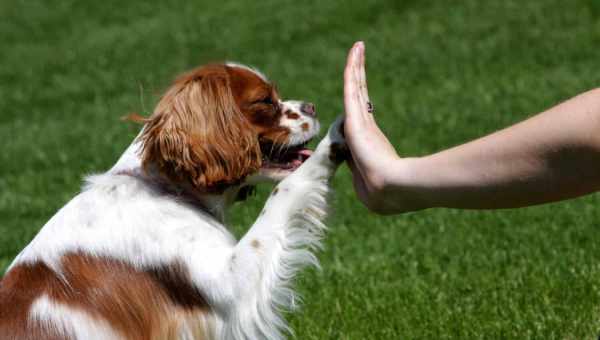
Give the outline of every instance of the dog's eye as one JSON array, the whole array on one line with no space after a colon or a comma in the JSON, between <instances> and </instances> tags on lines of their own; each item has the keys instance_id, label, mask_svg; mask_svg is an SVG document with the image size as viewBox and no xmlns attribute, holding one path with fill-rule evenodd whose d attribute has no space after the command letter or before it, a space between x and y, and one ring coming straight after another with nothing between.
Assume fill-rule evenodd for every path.
<instances>
[{"instance_id":1,"label":"dog's eye","mask_svg":"<svg viewBox=\"0 0 600 340\"><path fill-rule=\"evenodd\" d=\"M273 102L271 97L264 97L266 98L259 99L252 102L253 106L255 104L262 104L273 105Z\"/></svg>"}]
</instances>

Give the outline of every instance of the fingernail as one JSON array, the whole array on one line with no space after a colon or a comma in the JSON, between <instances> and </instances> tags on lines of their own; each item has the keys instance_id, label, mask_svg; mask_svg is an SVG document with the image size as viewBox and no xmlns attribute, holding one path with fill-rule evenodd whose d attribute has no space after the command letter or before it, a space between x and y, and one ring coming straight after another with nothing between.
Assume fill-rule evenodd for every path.
<instances>
[{"instance_id":1,"label":"fingernail","mask_svg":"<svg viewBox=\"0 0 600 340\"><path fill-rule=\"evenodd\" d=\"M363 45L362 41L356 42L353 49L356 56L360 55L361 54L364 48L364 43Z\"/></svg>"}]
</instances>

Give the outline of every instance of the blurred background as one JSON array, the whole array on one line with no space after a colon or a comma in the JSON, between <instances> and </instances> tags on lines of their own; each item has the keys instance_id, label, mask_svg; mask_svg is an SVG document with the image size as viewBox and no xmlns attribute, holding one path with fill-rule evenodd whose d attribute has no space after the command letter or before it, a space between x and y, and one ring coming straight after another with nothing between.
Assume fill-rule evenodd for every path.
<instances>
[{"instance_id":1,"label":"blurred background","mask_svg":"<svg viewBox=\"0 0 600 340\"><path fill-rule=\"evenodd\" d=\"M32 1L0 0L0 272L4 269L52 215L79 191L83 175L107 170L136 136L139 126L118 119L129 112L151 113L159 95L177 74L206 62L232 60L255 66L276 82L283 97L313 101L324 127L343 111L342 76L346 53L356 39L366 42L369 88L379 123L402 155L416 156L447 148L514 123L588 89L600 86L600 0L408 1L295 1L291 0L237 1ZM373 216L355 199L348 170L343 167L333 183L336 190L324 251L319 254L323 270L307 270L299 277L298 288L304 300L302 309L288 316L298 339L592 339L600 332L600 200L598 196L527 209L484 212L438 209L391 217ZM257 215L270 188L264 187L244 205L235 206L230 224L237 235L242 235Z\"/></svg>"}]
</instances>

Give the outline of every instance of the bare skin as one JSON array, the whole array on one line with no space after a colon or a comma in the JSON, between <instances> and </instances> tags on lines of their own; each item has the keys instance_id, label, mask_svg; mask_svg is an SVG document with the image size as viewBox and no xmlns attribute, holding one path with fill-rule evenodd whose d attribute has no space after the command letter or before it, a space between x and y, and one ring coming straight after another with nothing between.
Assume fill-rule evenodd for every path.
<instances>
[{"instance_id":1,"label":"bare skin","mask_svg":"<svg viewBox=\"0 0 600 340\"><path fill-rule=\"evenodd\" d=\"M368 94L364 64L364 44L359 42L354 45L349 54L344 76L344 96L346 113L345 134L353 158L348 162L352 172L354 186L360 200L372 211L382 214L394 214L436 207L472 209L493 209L521 207L572 198L600 190L600 88L588 91L517 124L476 140L433 154L420 157L404 158L398 155L386 137L378 127L374 115L367 111Z\"/></svg>"}]
</instances>

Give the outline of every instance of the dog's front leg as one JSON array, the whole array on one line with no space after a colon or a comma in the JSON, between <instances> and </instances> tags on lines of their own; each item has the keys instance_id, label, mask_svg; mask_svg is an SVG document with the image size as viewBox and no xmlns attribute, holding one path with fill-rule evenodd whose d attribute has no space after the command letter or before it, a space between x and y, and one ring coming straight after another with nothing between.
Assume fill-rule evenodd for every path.
<instances>
[{"instance_id":1,"label":"dog's front leg","mask_svg":"<svg viewBox=\"0 0 600 340\"><path fill-rule=\"evenodd\" d=\"M317 265L317 260L311 251L320 246L320 240L325 228L321 221L325 218L326 198L329 189L328 182L341 160L340 155L346 148L341 132L341 117L330 128L326 137L320 142L312 156L298 169L278 184L273 191L259 217L252 227L236 246L232 255L230 267L234 286L235 301L229 317L235 320L226 332L232 339L280 339L287 326L278 313L283 309L294 308L294 294L290 286L290 281L298 270L308 264Z\"/></svg>"}]
</instances>

